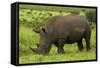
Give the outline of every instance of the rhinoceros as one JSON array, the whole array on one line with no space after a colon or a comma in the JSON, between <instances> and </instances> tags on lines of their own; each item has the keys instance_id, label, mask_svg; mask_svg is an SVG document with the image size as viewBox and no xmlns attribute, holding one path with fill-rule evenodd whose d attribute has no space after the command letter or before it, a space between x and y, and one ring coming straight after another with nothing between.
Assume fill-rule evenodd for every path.
<instances>
[{"instance_id":1,"label":"rhinoceros","mask_svg":"<svg viewBox=\"0 0 100 68\"><path fill-rule=\"evenodd\" d=\"M58 49L58 53L64 53L64 48L63 50L64 44L71 44L76 42L78 47L79 51L82 51L83 49L82 39L84 38L86 42L86 49L87 51L90 50L90 43L91 33L91 29L89 25L88 21L84 16L74 15L67 15L65 16L55 16L49 19L45 22L45 27L40 30L41 31L37 30L39 31L34 30L35 32L40 33L40 41L37 47L38 48L31 48L30 46L30 49L36 53L45 55L49 54L49 52L52 46L52 44L56 44L55 45Z\"/></svg>"}]
</instances>

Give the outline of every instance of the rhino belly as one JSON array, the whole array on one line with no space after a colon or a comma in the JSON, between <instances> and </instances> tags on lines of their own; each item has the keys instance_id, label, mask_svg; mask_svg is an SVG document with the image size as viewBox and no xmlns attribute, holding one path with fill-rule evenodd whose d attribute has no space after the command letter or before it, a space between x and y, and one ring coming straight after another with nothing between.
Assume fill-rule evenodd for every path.
<instances>
[{"instance_id":1,"label":"rhino belly","mask_svg":"<svg viewBox=\"0 0 100 68\"><path fill-rule=\"evenodd\" d=\"M70 35L66 37L66 43L72 44L73 43L79 41L83 38L85 31L73 31L73 32L69 34Z\"/></svg>"}]
</instances>

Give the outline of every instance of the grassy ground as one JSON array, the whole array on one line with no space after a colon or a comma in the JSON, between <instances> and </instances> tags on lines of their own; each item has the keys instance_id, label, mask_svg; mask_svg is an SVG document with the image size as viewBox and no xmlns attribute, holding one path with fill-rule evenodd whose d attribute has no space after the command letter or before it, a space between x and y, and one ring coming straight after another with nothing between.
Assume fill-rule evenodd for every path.
<instances>
[{"instance_id":1,"label":"grassy ground","mask_svg":"<svg viewBox=\"0 0 100 68\"><path fill-rule=\"evenodd\" d=\"M35 63L50 62L55 62L68 61L83 60L92 60L96 59L96 32L95 27L92 31L91 42L91 50L87 52L84 48L84 50L83 52L79 52L78 47L77 49L77 45L76 43L72 44L65 44L64 48L65 52L65 54L58 54L57 52L57 48L53 45L50 51L49 55L45 56L36 54L29 49L29 46L34 47L36 47L36 43L40 42L39 41L39 34L38 34L34 32L33 32L31 28L23 27L25 26L20 26L19 37L19 62L20 64ZM83 40L84 47L85 47L85 41Z\"/></svg>"}]
</instances>

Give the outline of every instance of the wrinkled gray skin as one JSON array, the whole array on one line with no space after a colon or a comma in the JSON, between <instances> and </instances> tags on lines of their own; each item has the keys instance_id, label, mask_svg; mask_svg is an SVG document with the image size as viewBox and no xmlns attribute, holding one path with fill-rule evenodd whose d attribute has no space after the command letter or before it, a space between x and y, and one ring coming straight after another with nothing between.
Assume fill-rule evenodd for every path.
<instances>
[{"instance_id":1,"label":"wrinkled gray skin","mask_svg":"<svg viewBox=\"0 0 100 68\"><path fill-rule=\"evenodd\" d=\"M36 53L45 55L48 54L51 48L52 44L55 44L58 49L58 53L64 53L64 48L63 50L64 44L71 44L77 42L77 44L78 48L81 52L83 49L82 39L84 38L86 42L86 47L87 51L90 50L90 41L91 31L90 27L86 18L78 15L69 15L65 16L57 16L53 17L50 19L46 21L45 28L43 28L39 31L34 30L35 32L40 33L40 41L38 45L37 43L37 48L33 48L29 47Z\"/></svg>"}]
</instances>

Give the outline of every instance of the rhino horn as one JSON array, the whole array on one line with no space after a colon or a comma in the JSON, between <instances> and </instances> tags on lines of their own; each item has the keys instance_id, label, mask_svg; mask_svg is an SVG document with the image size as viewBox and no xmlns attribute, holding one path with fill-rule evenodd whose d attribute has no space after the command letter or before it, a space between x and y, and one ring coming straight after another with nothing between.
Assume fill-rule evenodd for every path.
<instances>
[{"instance_id":1,"label":"rhino horn","mask_svg":"<svg viewBox=\"0 0 100 68\"><path fill-rule=\"evenodd\" d=\"M29 49L36 53L39 53L37 48L28 47L31 48Z\"/></svg>"}]
</instances>

